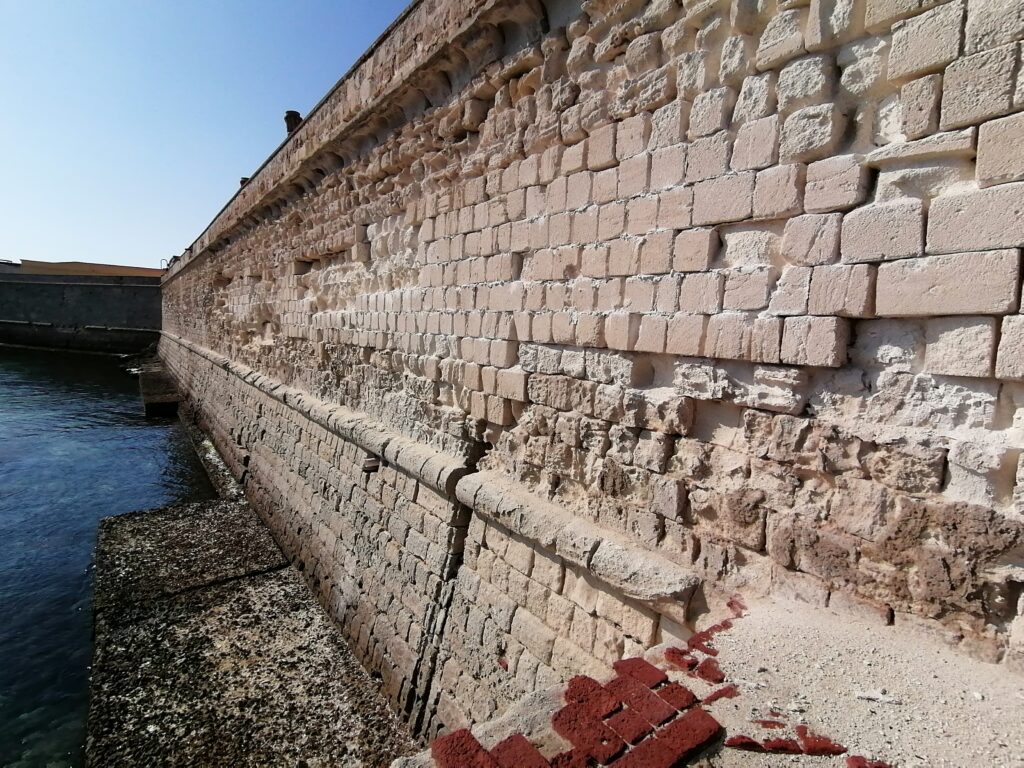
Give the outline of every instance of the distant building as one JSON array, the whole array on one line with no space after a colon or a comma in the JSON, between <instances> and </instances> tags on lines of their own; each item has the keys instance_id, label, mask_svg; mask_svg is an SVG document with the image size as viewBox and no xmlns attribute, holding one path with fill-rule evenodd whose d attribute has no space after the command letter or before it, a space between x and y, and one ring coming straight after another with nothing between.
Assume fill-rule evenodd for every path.
<instances>
[{"instance_id":1,"label":"distant building","mask_svg":"<svg viewBox=\"0 0 1024 768\"><path fill-rule=\"evenodd\" d=\"M0 274L8 273L12 273L20 271L20 267L18 263L8 260L0 259Z\"/></svg>"},{"instance_id":2,"label":"distant building","mask_svg":"<svg viewBox=\"0 0 1024 768\"><path fill-rule=\"evenodd\" d=\"M45 262L22 259L19 267L11 262L0 261L0 272L14 271L23 274L50 275L101 276L156 277L162 277L164 269L91 263L74 261L62 262ZM3 268L8 264L14 266L13 271Z\"/></svg>"}]
</instances>

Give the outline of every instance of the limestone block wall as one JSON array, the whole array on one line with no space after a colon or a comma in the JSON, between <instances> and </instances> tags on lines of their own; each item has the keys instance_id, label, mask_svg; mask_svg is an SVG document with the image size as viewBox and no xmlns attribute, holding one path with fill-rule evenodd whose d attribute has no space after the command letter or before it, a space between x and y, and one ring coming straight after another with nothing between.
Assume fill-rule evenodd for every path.
<instances>
[{"instance_id":1,"label":"limestone block wall","mask_svg":"<svg viewBox=\"0 0 1024 768\"><path fill-rule=\"evenodd\" d=\"M527 692L584 672L600 677L615 660L687 634L687 619L725 590L786 593L817 604L870 612L897 626L935 631L992 661L1022 659L1024 559L1024 347L1020 263L1024 234L1024 6L1016 0L608 0L424 1L413 5L228 204L164 279L164 356L279 539L420 733L431 733L490 718Z\"/></svg>"}]
</instances>

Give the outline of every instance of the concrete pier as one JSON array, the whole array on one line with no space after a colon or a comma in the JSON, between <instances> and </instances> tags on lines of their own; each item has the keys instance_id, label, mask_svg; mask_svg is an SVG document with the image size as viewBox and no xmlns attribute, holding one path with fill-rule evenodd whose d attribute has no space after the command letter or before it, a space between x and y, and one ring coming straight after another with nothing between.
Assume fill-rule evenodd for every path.
<instances>
[{"instance_id":1,"label":"concrete pier","mask_svg":"<svg viewBox=\"0 0 1024 768\"><path fill-rule=\"evenodd\" d=\"M251 766L284 765L380 766L413 749L407 734L388 710L375 682L351 655L343 639L257 517L245 503L221 500L170 507L109 518L101 523L96 555L95 604L95 645L86 754L87 766L137 765L156 766Z\"/></svg>"}]
</instances>

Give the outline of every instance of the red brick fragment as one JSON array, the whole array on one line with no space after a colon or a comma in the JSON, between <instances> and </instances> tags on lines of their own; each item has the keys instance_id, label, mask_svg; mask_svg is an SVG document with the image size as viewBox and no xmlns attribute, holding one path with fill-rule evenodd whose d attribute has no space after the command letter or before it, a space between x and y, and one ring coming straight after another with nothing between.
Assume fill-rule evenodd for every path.
<instances>
[{"instance_id":1,"label":"red brick fragment","mask_svg":"<svg viewBox=\"0 0 1024 768\"><path fill-rule=\"evenodd\" d=\"M654 692L642 684L635 678L620 675L607 683L606 687L609 692L633 709L642 717L653 725L658 725L672 718L676 713L674 708L667 703Z\"/></svg>"},{"instance_id":2,"label":"red brick fragment","mask_svg":"<svg viewBox=\"0 0 1024 768\"><path fill-rule=\"evenodd\" d=\"M677 710L682 710L691 706L697 702L697 697L687 688L676 682L671 682L656 691L657 695Z\"/></svg>"},{"instance_id":3,"label":"red brick fragment","mask_svg":"<svg viewBox=\"0 0 1024 768\"><path fill-rule=\"evenodd\" d=\"M699 661L682 648L670 647L665 652L665 658L668 663L680 669L688 671L697 666Z\"/></svg>"},{"instance_id":4,"label":"red brick fragment","mask_svg":"<svg viewBox=\"0 0 1024 768\"><path fill-rule=\"evenodd\" d=\"M621 702L597 681L587 676L576 676L568 681L565 692L564 697L567 702L579 704L587 709L594 717L603 718L612 713L621 706Z\"/></svg>"},{"instance_id":5,"label":"red brick fragment","mask_svg":"<svg viewBox=\"0 0 1024 768\"><path fill-rule=\"evenodd\" d=\"M785 727L785 723L777 720L765 719L760 719L756 720L752 720L752 723L756 724L765 729L780 729Z\"/></svg>"},{"instance_id":6,"label":"red brick fragment","mask_svg":"<svg viewBox=\"0 0 1024 768\"><path fill-rule=\"evenodd\" d=\"M461 729L438 738L431 744L431 754L438 768L501 768L497 762L483 748L469 730Z\"/></svg>"},{"instance_id":7,"label":"red brick fragment","mask_svg":"<svg viewBox=\"0 0 1024 768\"><path fill-rule=\"evenodd\" d=\"M521 734L516 734L502 741L491 750L491 755L501 768L549 768L549 764L546 758Z\"/></svg>"},{"instance_id":8,"label":"red brick fragment","mask_svg":"<svg viewBox=\"0 0 1024 768\"><path fill-rule=\"evenodd\" d=\"M744 735L735 735L728 738L725 742L725 746L741 750L755 752L763 752L765 751L759 742L748 736Z\"/></svg>"},{"instance_id":9,"label":"red brick fragment","mask_svg":"<svg viewBox=\"0 0 1024 768\"><path fill-rule=\"evenodd\" d=\"M551 758L550 762L551 768L592 768L597 765L596 761L584 752L576 749L561 753Z\"/></svg>"},{"instance_id":10,"label":"red brick fragment","mask_svg":"<svg viewBox=\"0 0 1024 768\"><path fill-rule=\"evenodd\" d=\"M888 763L872 760L862 756L849 756L845 760L846 768L892 768Z\"/></svg>"},{"instance_id":11,"label":"red brick fragment","mask_svg":"<svg viewBox=\"0 0 1024 768\"><path fill-rule=\"evenodd\" d=\"M826 737L818 735L812 732L804 725L798 725L795 729L798 738L805 754L810 755L822 756L837 755L843 754L847 751L846 747L839 744Z\"/></svg>"},{"instance_id":12,"label":"red brick fragment","mask_svg":"<svg viewBox=\"0 0 1024 768\"><path fill-rule=\"evenodd\" d=\"M723 698L734 698L739 696L740 692L738 688L735 684L729 684L710 692L703 700L703 704L709 704Z\"/></svg>"},{"instance_id":13,"label":"red brick fragment","mask_svg":"<svg viewBox=\"0 0 1024 768\"><path fill-rule=\"evenodd\" d=\"M721 731L721 725L709 714L698 706L688 710L678 718L657 732L656 738L671 747L677 759L681 759L698 751L715 739Z\"/></svg>"},{"instance_id":14,"label":"red brick fragment","mask_svg":"<svg viewBox=\"0 0 1024 768\"><path fill-rule=\"evenodd\" d=\"M628 744L634 745L653 731L653 727L633 709L627 707L620 710L606 720L606 724Z\"/></svg>"},{"instance_id":15,"label":"red brick fragment","mask_svg":"<svg viewBox=\"0 0 1024 768\"><path fill-rule=\"evenodd\" d=\"M693 635L687 641L689 649L698 651L711 656L717 656L718 652L714 647L709 644L715 635L733 627L732 620L726 619L722 621L710 626L704 630Z\"/></svg>"},{"instance_id":16,"label":"red brick fragment","mask_svg":"<svg viewBox=\"0 0 1024 768\"><path fill-rule=\"evenodd\" d=\"M664 672L640 657L621 659L613 664L613 669L620 675L628 675L649 688L653 688L668 680Z\"/></svg>"},{"instance_id":17,"label":"red brick fragment","mask_svg":"<svg viewBox=\"0 0 1024 768\"><path fill-rule=\"evenodd\" d=\"M564 707L555 714L552 720L554 730L569 741L576 749L590 755L599 762L606 763L625 749L625 743L598 718L594 717L584 705L572 703Z\"/></svg>"},{"instance_id":18,"label":"red brick fragment","mask_svg":"<svg viewBox=\"0 0 1024 768\"><path fill-rule=\"evenodd\" d=\"M713 684L718 684L725 681L725 675L720 668L716 660L712 658L706 658L696 668L692 674L697 677Z\"/></svg>"},{"instance_id":19,"label":"red brick fragment","mask_svg":"<svg viewBox=\"0 0 1024 768\"><path fill-rule=\"evenodd\" d=\"M787 738L776 738L766 740L762 742L763 749L768 752L788 754L803 754L802 746L796 740Z\"/></svg>"},{"instance_id":20,"label":"red brick fragment","mask_svg":"<svg viewBox=\"0 0 1024 768\"><path fill-rule=\"evenodd\" d=\"M747 607L741 596L737 594L732 596L727 603L727 607L731 610L735 618L741 618L745 616L747 611Z\"/></svg>"},{"instance_id":21,"label":"red brick fragment","mask_svg":"<svg viewBox=\"0 0 1024 768\"><path fill-rule=\"evenodd\" d=\"M656 739L648 739L638 745L615 763L615 768L672 768L680 763L678 759L670 745Z\"/></svg>"},{"instance_id":22,"label":"red brick fragment","mask_svg":"<svg viewBox=\"0 0 1024 768\"><path fill-rule=\"evenodd\" d=\"M499 657L497 661L498 666L502 669L506 671L508 670L508 660L504 657Z\"/></svg>"}]
</instances>

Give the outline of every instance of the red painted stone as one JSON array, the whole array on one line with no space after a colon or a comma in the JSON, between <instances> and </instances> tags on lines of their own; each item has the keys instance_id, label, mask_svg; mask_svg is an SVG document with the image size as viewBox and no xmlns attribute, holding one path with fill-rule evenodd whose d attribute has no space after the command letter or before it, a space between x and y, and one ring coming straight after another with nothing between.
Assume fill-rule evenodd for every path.
<instances>
[{"instance_id":1,"label":"red painted stone","mask_svg":"<svg viewBox=\"0 0 1024 768\"><path fill-rule=\"evenodd\" d=\"M766 740L762 742L762 746L765 751L777 753L790 754L804 754L801 746L796 740L785 738L775 738Z\"/></svg>"},{"instance_id":2,"label":"red painted stone","mask_svg":"<svg viewBox=\"0 0 1024 768\"><path fill-rule=\"evenodd\" d=\"M725 746L741 750L755 752L763 752L765 751L759 742L748 736L744 735L735 735L728 738L725 742Z\"/></svg>"},{"instance_id":3,"label":"red painted stone","mask_svg":"<svg viewBox=\"0 0 1024 768\"><path fill-rule=\"evenodd\" d=\"M636 744L653 731L652 726L634 710L628 707L620 710L606 720L606 724L631 746Z\"/></svg>"},{"instance_id":4,"label":"red painted stone","mask_svg":"<svg viewBox=\"0 0 1024 768\"><path fill-rule=\"evenodd\" d=\"M785 723L777 720L763 719L753 720L752 723L756 724L765 729L780 729L785 727Z\"/></svg>"},{"instance_id":5,"label":"red painted stone","mask_svg":"<svg viewBox=\"0 0 1024 768\"><path fill-rule=\"evenodd\" d=\"M670 746L677 758L681 759L699 750L715 739L721 731L721 725L709 714L698 706L688 710L678 718L657 732L656 738Z\"/></svg>"},{"instance_id":6,"label":"red painted stone","mask_svg":"<svg viewBox=\"0 0 1024 768\"><path fill-rule=\"evenodd\" d=\"M566 706L557 712L552 719L552 726L557 733L565 738L578 750L591 756L599 762L607 763L625 749L625 743L598 718L594 717L585 706L573 703Z\"/></svg>"},{"instance_id":7,"label":"red painted stone","mask_svg":"<svg viewBox=\"0 0 1024 768\"><path fill-rule=\"evenodd\" d=\"M504 657L499 657L497 661L498 666L502 669L506 671L508 670L508 660Z\"/></svg>"},{"instance_id":8,"label":"red painted stone","mask_svg":"<svg viewBox=\"0 0 1024 768\"><path fill-rule=\"evenodd\" d=\"M739 696L740 692L738 688L735 684L728 684L712 692L702 699L704 704L709 704L723 698L734 698Z\"/></svg>"},{"instance_id":9,"label":"red painted stone","mask_svg":"<svg viewBox=\"0 0 1024 768\"><path fill-rule=\"evenodd\" d=\"M491 750L491 755L501 768L549 768L549 762L522 734L516 734L502 741Z\"/></svg>"},{"instance_id":10,"label":"red painted stone","mask_svg":"<svg viewBox=\"0 0 1024 768\"><path fill-rule=\"evenodd\" d=\"M668 663L680 669L688 671L697 666L699 661L682 648L670 647L665 652L665 658Z\"/></svg>"},{"instance_id":11,"label":"red painted stone","mask_svg":"<svg viewBox=\"0 0 1024 768\"><path fill-rule=\"evenodd\" d=\"M804 725L798 725L795 729L798 738L805 754L821 756L836 755L844 754L847 750L845 747L837 743L826 737L818 735L812 732Z\"/></svg>"},{"instance_id":12,"label":"red painted stone","mask_svg":"<svg viewBox=\"0 0 1024 768\"><path fill-rule=\"evenodd\" d=\"M646 720L653 725L658 725L665 722L675 716L676 712L674 708L667 703L655 693L634 678L620 675L606 684L607 690L630 707Z\"/></svg>"},{"instance_id":13,"label":"red painted stone","mask_svg":"<svg viewBox=\"0 0 1024 768\"><path fill-rule=\"evenodd\" d=\"M637 746L615 763L615 768L672 768L678 764L678 758L674 753L670 745L655 739L648 739Z\"/></svg>"},{"instance_id":14,"label":"red painted stone","mask_svg":"<svg viewBox=\"0 0 1024 768\"><path fill-rule=\"evenodd\" d=\"M598 718L603 718L615 711L621 706L621 702L597 681L587 676L576 676L568 681L565 692L564 697L567 702L581 704L594 716Z\"/></svg>"},{"instance_id":15,"label":"red painted stone","mask_svg":"<svg viewBox=\"0 0 1024 768\"><path fill-rule=\"evenodd\" d=\"M716 660L712 658L706 658L694 669L693 675L713 684L718 684L725 681L725 675L720 668Z\"/></svg>"},{"instance_id":16,"label":"red painted stone","mask_svg":"<svg viewBox=\"0 0 1024 768\"><path fill-rule=\"evenodd\" d=\"M438 768L501 768L489 754L483 748L469 730L461 729L438 738L431 744L431 754Z\"/></svg>"},{"instance_id":17,"label":"red painted stone","mask_svg":"<svg viewBox=\"0 0 1024 768\"><path fill-rule=\"evenodd\" d=\"M845 762L846 768L892 768L889 764L881 761L874 761L862 756L848 756Z\"/></svg>"},{"instance_id":18,"label":"red painted stone","mask_svg":"<svg viewBox=\"0 0 1024 768\"><path fill-rule=\"evenodd\" d=\"M668 684L660 688L656 691L657 695L677 710L682 710L691 706L697 702L697 698L690 690L676 682L669 682Z\"/></svg>"},{"instance_id":19,"label":"red painted stone","mask_svg":"<svg viewBox=\"0 0 1024 768\"><path fill-rule=\"evenodd\" d=\"M664 672L640 657L621 659L613 664L614 670L620 675L628 675L649 688L653 688L668 680Z\"/></svg>"},{"instance_id":20,"label":"red painted stone","mask_svg":"<svg viewBox=\"0 0 1024 768\"><path fill-rule=\"evenodd\" d=\"M733 595L727 603L727 606L732 612L735 618L741 618L745 616L747 611L747 606L740 595Z\"/></svg>"},{"instance_id":21,"label":"red painted stone","mask_svg":"<svg viewBox=\"0 0 1024 768\"><path fill-rule=\"evenodd\" d=\"M575 749L553 756L550 761L551 768L592 768L597 765L593 758L592 758L584 752Z\"/></svg>"}]
</instances>

